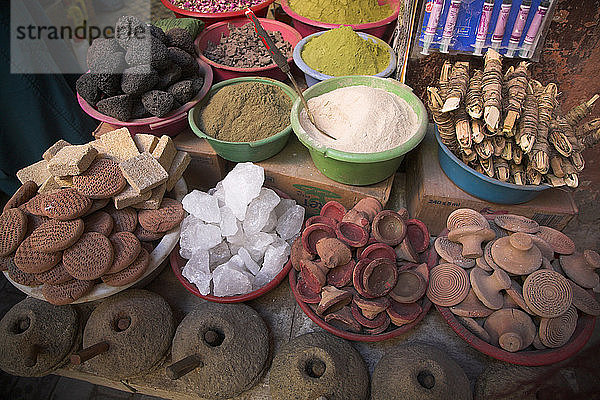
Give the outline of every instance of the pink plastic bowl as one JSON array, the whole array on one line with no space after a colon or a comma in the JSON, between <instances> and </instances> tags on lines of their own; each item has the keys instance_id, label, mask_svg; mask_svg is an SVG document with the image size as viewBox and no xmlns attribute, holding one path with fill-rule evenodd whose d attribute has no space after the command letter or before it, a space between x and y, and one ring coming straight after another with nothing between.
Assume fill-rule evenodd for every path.
<instances>
[{"instance_id":1,"label":"pink plastic bowl","mask_svg":"<svg viewBox=\"0 0 600 400\"><path fill-rule=\"evenodd\" d=\"M387 40L391 35L400 10L400 0L379 0L379 5L389 3L394 12L388 17L379 21L364 24L350 25L355 31L364 32L382 39ZM338 27L342 24L333 24L321 22L309 19L298 14L290 8L288 0L282 0L281 5L285 13L289 15L292 19L294 28L304 37L317 32Z\"/></svg>"},{"instance_id":2,"label":"pink plastic bowl","mask_svg":"<svg viewBox=\"0 0 600 400\"><path fill-rule=\"evenodd\" d=\"M199 65L200 75L204 77L204 84L196 96L191 100L172 112L167 116L162 118L156 117L150 117L138 119L134 119L124 122L101 113L86 101L77 93L77 97L80 107L90 116L100 121L105 122L119 128L124 127L128 128L131 134L147 133L157 135L163 135L174 136L189 127L187 115L188 110L197 104L208 92L212 84L213 78L213 72L210 66L200 59L196 58Z\"/></svg>"},{"instance_id":3,"label":"pink plastic bowl","mask_svg":"<svg viewBox=\"0 0 600 400\"><path fill-rule=\"evenodd\" d=\"M209 42L217 43L221 40L221 35L229 35L228 23L238 27L251 22L245 18L234 19L213 24L202 32L196 40L195 43L200 59L213 67L215 82L235 78L249 76L256 76L267 77L283 81L287 76L274 64L265 67L249 68L242 68L232 67L217 63L205 57L203 53L207 47ZM285 41L290 42L292 50L302 38L300 33L288 25L278 21L268 19L258 18L262 26L268 31L280 31ZM294 61L291 53L288 59L288 65Z\"/></svg>"},{"instance_id":4,"label":"pink plastic bowl","mask_svg":"<svg viewBox=\"0 0 600 400\"><path fill-rule=\"evenodd\" d=\"M206 26L208 26L221 21L238 18L244 15L246 9L222 13L202 13L191 11L176 7L168 0L161 0L164 6L171 10L174 14L176 18L194 18L199 19L205 22ZM270 4L274 3L274 0L267 0L250 8L258 17L262 17L266 16L267 10Z\"/></svg>"}]
</instances>

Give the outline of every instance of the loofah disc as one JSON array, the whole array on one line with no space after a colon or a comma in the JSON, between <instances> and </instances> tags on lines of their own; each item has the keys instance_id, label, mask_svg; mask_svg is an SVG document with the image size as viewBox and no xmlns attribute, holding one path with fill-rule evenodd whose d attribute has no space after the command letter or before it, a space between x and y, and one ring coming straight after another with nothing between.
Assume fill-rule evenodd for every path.
<instances>
[{"instance_id":1,"label":"loofah disc","mask_svg":"<svg viewBox=\"0 0 600 400\"><path fill-rule=\"evenodd\" d=\"M500 227L511 232L523 232L533 234L539 232L539 225L536 221L522 216L510 214L505 214L503 215L499 215L494 218L494 222Z\"/></svg>"},{"instance_id":2,"label":"loofah disc","mask_svg":"<svg viewBox=\"0 0 600 400\"><path fill-rule=\"evenodd\" d=\"M164 198L159 208L155 210L140 210L138 216L139 224L148 231L155 233L160 233L169 231L179 225L185 216L185 212L181 203L176 200L168 198Z\"/></svg>"},{"instance_id":3,"label":"loofah disc","mask_svg":"<svg viewBox=\"0 0 600 400\"><path fill-rule=\"evenodd\" d=\"M543 269L534 272L527 277L523 286L523 296L526 303L533 313L544 318L554 318L560 316L568 310L572 303L573 294L572 289L566 278L561 274L551 270Z\"/></svg>"},{"instance_id":4,"label":"loofah disc","mask_svg":"<svg viewBox=\"0 0 600 400\"><path fill-rule=\"evenodd\" d=\"M140 246L140 250L138 255L134 262L121 271L111 274L103 275L101 278L103 282L109 286L117 287L126 285L134 282L143 276L147 269L150 262L150 257L147 251Z\"/></svg>"},{"instance_id":5,"label":"loofah disc","mask_svg":"<svg viewBox=\"0 0 600 400\"><path fill-rule=\"evenodd\" d=\"M26 203L37 194L38 186L34 181L27 181L21 186L19 188L7 202L3 208L3 212L11 208L16 208Z\"/></svg>"},{"instance_id":6,"label":"loofah disc","mask_svg":"<svg viewBox=\"0 0 600 400\"><path fill-rule=\"evenodd\" d=\"M48 302L55 305L65 305L77 300L86 294L94 287L94 281L89 281L73 279L64 283L55 285L45 284L42 287L42 293Z\"/></svg>"},{"instance_id":7,"label":"loofah disc","mask_svg":"<svg viewBox=\"0 0 600 400\"><path fill-rule=\"evenodd\" d=\"M109 159L103 158L97 158L84 173L73 177L73 182L74 188L82 194L93 199L103 199L112 197L121 192L125 187L127 183L117 163Z\"/></svg>"},{"instance_id":8,"label":"loofah disc","mask_svg":"<svg viewBox=\"0 0 600 400\"><path fill-rule=\"evenodd\" d=\"M89 215L84 218L85 232L97 232L103 235L108 237L112 233L114 226L114 222L111 216L107 213L103 211L97 211L94 213Z\"/></svg>"},{"instance_id":9,"label":"loofah disc","mask_svg":"<svg viewBox=\"0 0 600 400\"><path fill-rule=\"evenodd\" d=\"M441 264L431 269L429 279L429 285L427 289L427 297L435 304L442 306L448 307L456 305L465 299L469 292L471 286L467 272L462 268L453 264Z\"/></svg>"},{"instance_id":10,"label":"loofah disc","mask_svg":"<svg viewBox=\"0 0 600 400\"><path fill-rule=\"evenodd\" d=\"M79 238L83 234L84 226L82 219L76 219L68 221L52 220L44 223L33 231L28 239L35 250L46 252L55 252L63 250L73 245Z\"/></svg>"},{"instance_id":11,"label":"loofah disc","mask_svg":"<svg viewBox=\"0 0 600 400\"><path fill-rule=\"evenodd\" d=\"M24 238L27 231L27 225L28 221L26 215L20 210L16 208L12 208L3 212L0 216L0 256L7 256L16 250L19 245Z\"/></svg>"},{"instance_id":12,"label":"loofah disc","mask_svg":"<svg viewBox=\"0 0 600 400\"><path fill-rule=\"evenodd\" d=\"M561 347L568 342L576 329L578 317L577 309L572 305L564 314L554 318L542 318L540 322L539 331L539 339L544 346L551 348L556 348Z\"/></svg>"},{"instance_id":13,"label":"loofah disc","mask_svg":"<svg viewBox=\"0 0 600 400\"><path fill-rule=\"evenodd\" d=\"M33 246L29 238L26 238L19 246L15 253L14 260L15 265L22 271L28 273L39 273L44 272L58 264L60 261L62 256L62 252L58 252L48 253L36 250Z\"/></svg>"},{"instance_id":14,"label":"loofah disc","mask_svg":"<svg viewBox=\"0 0 600 400\"><path fill-rule=\"evenodd\" d=\"M90 209L92 202L89 198L79 193L72 187L45 194L44 195L41 201L41 208L45 216L63 221L78 218L82 216Z\"/></svg>"},{"instance_id":15,"label":"loofah disc","mask_svg":"<svg viewBox=\"0 0 600 400\"><path fill-rule=\"evenodd\" d=\"M114 253L110 240L99 233L95 232L88 232L83 234L79 240L71 247L64 252L63 261L65 267L71 276L77 279L86 280L92 280L103 276L113 263Z\"/></svg>"}]
</instances>

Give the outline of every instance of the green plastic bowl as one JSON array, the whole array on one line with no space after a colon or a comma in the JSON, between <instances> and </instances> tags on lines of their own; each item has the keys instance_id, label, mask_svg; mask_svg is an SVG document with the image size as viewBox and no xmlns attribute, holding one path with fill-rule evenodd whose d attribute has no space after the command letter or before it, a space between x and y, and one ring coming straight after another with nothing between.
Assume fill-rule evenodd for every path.
<instances>
[{"instance_id":1,"label":"green plastic bowl","mask_svg":"<svg viewBox=\"0 0 600 400\"><path fill-rule=\"evenodd\" d=\"M276 86L280 88L294 101L297 96L294 90L287 85L279 81L262 77L241 77L223 81L213 86L205 98L189 111L188 116L189 123L192 130L198 137L206 139L217 154L230 161L237 162L256 162L264 160L273 156L278 153L285 147L292 129L290 124L283 130L270 137L260 140L252 142L231 142L219 140L212 137L203 132L199 126L199 113L213 94L220 89L226 86L247 82L258 82ZM258 119L262 116L256 116Z\"/></svg>"},{"instance_id":2,"label":"green plastic bowl","mask_svg":"<svg viewBox=\"0 0 600 400\"><path fill-rule=\"evenodd\" d=\"M296 99L291 110L291 119L292 127L297 137L308 149L315 165L321 172L332 180L346 184L360 186L374 184L382 181L394 174L401 163L405 154L412 150L422 141L426 132L428 119L426 110L420 99L413 93L411 88L393 79L368 76L348 76L329 79L316 84L304 91L304 96L307 100L339 88L362 85L385 90L402 98L411 106L417 115L418 121L418 127L411 138L400 146L385 151L373 153L353 153L336 150L324 146L312 139L301 126L299 122L299 115L303 108L300 99Z\"/></svg>"}]
</instances>

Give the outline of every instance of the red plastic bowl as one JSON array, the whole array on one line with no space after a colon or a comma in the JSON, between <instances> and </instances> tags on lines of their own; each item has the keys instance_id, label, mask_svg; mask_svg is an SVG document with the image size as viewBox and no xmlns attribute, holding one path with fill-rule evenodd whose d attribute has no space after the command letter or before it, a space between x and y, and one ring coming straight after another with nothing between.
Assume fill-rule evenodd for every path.
<instances>
[{"instance_id":1,"label":"red plastic bowl","mask_svg":"<svg viewBox=\"0 0 600 400\"><path fill-rule=\"evenodd\" d=\"M211 67L200 58L196 58L199 65L200 74L204 77L204 84L196 96L191 100L172 112L167 116L162 118L156 117L150 117L125 121L121 121L101 113L86 101L77 93L77 97L80 107L90 116L98 120L112 125L118 128L127 127L132 134L147 133L157 135L163 135L174 136L184 130L189 128L189 124L187 116L187 112L201 100L208 93L213 81L213 72Z\"/></svg>"},{"instance_id":2,"label":"red plastic bowl","mask_svg":"<svg viewBox=\"0 0 600 400\"><path fill-rule=\"evenodd\" d=\"M541 366L554 364L564 360L574 355L582 349L591 337L594 330L596 318L586 314L580 314L576 328L568 343L561 347L556 349L551 349L511 352L506 351L499 347L494 346L482 340L465 327L451 311L448 307L435 306L442 317L457 334L460 337L477 350L493 358L510 363L526 366ZM448 230L446 229L440 233L440 236L447 236Z\"/></svg>"},{"instance_id":3,"label":"red plastic bowl","mask_svg":"<svg viewBox=\"0 0 600 400\"><path fill-rule=\"evenodd\" d=\"M209 41L215 43L219 42L223 34L227 36L229 34L228 23L238 27L251 22L245 18L241 18L233 20L220 22L212 25L203 31L196 40L195 43L200 59L213 67L214 71L214 78L215 82L245 76L255 76L268 77L283 81L288 77L281 71L277 65L273 64L264 67L248 68L242 68L232 67L218 63L207 58L202 54L208 45ZM292 49L302 38L299 32L288 25L281 22L268 19L259 18L262 26L268 31L279 31L285 40L291 44ZM288 59L288 65L294 61L291 53Z\"/></svg>"},{"instance_id":4,"label":"red plastic bowl","mask_svg":"<svg viewBox=\"0 0 600 400\"><path fill-rule=\"evenodd\" d=\"M432 304L425 295L422 299L422 311L415 321L384 333L372 335L353 333L339 329L328 323L312 310L308 304L300 300L296 287L297 277L297 271L291 267L289 274L289 281L292 292L299 306L308 317L319 326L329 332L341 338L354 341L369 342L377 342L390 339L396 337L413 329L424 317L430 309ZM438 260L437 254L432 245L423 255L423 262L427 262L428 268L430 269L437 264Z\"/></svg>"},{"instance_id":5,"label":"red plastic bowl","mask_svg":"<svg viewBox=\"0 0 600 400\"><path fill-rule=\"evenodd\" d=\"M393 10L392 14L388 17L379 21L363 24L350 25L355 31L359 31L367 33L382 39L387 40L391 35L400 10L400 0L379 0L379 4L390 4ZM333 24L321 22L309 19L298 14L290 8L288 0L282 0L281 5L285 13L291 17L294 28L304 37L317 32L338 27L343 24Z\"/></svg>"},{"instance_id":6,"label":"red plastic bowl","mask_svg":"<svg viewBox=\"0 0 600 400\"><path fill-rule=\"evenodd\" d=\"M176 18L190 18L188 17L199 19L205 22L206 26L208 26L221 21L238 18L244 15L246 9L222 13L203 13L186 10L175 6L168 0L161 0L164 6L171 10L174 14ZM251 9L257 16L262 17L266 16L268 6L274 2L274 0L267 0L263 2L251 7Z\"/></svg>"}]
</instances>

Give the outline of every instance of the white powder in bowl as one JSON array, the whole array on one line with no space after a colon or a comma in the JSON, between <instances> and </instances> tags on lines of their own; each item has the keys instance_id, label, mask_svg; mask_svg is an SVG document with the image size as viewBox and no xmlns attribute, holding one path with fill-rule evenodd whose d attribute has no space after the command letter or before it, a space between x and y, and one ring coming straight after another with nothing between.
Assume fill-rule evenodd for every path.
<instances>
[{"instance_id":1,"label":"white powder in bowl","mask_svg":"<svg viewBox=\"0 0 600 400\"><path fill-rule=\"evenodd\" d=\"M412 137L417 129L417 116L413 109L405 100L394 94L381 89L364 86L351 86L337 89L317 97L312 98L307 101L318 127L337 139L333 140L320 133L308 119L306 110L302 110L299 121L302 127L314 141L327 147L347 152L360 153L371 153L389 150L402 144Z\"/></svg>"}]
</instances>

